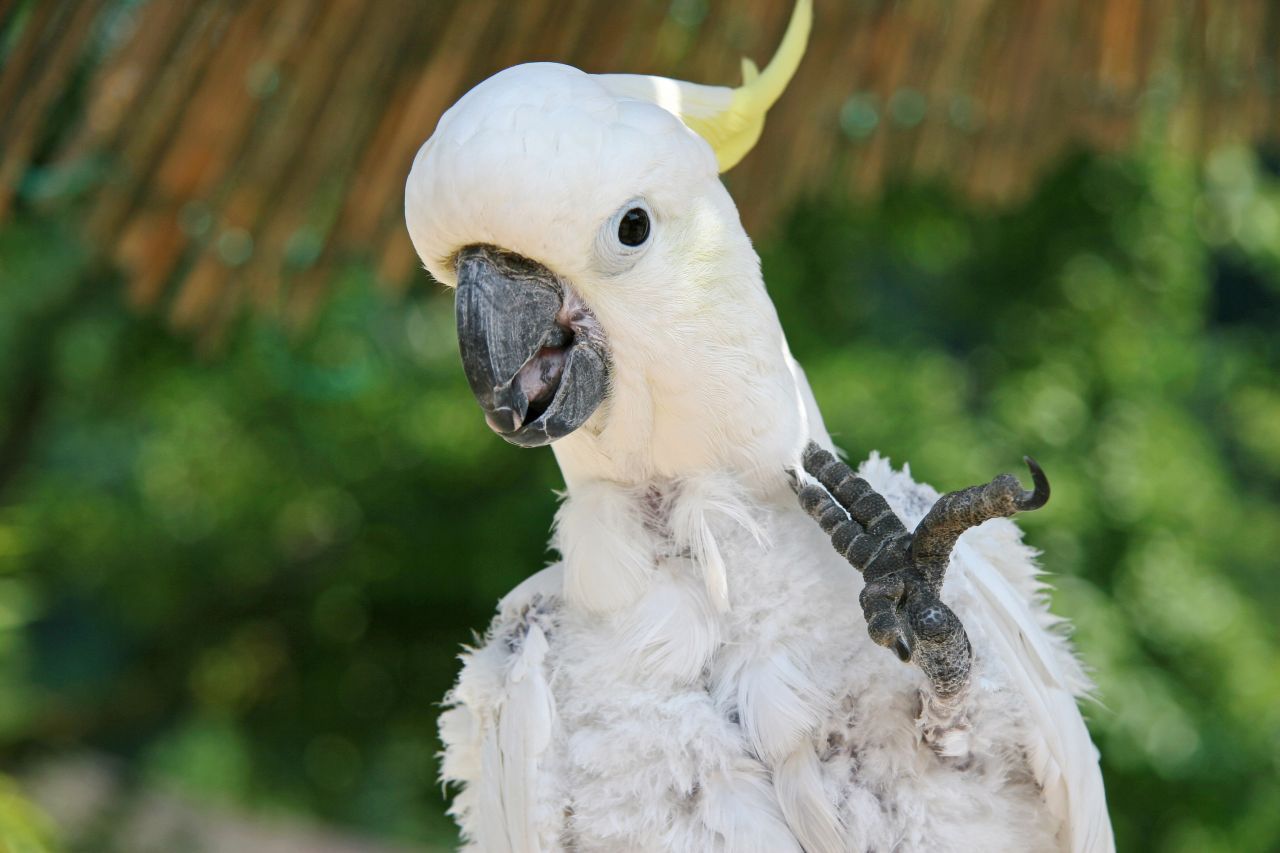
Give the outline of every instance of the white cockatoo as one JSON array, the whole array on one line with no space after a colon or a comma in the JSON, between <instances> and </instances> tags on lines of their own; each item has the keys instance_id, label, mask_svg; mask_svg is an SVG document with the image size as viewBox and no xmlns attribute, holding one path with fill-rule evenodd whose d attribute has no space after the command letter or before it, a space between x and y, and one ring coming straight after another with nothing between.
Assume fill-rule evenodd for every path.
<instances>
[{"instance_id":1,"label":"white cockatoo","mask_svg":"<svg viewBox=\"0 0 1280 853\"><path fill-rule=\"evenodd\" d=\"M718 175L748 152L801 57L812 17L810 0L800 0L776 57L762 73L744 62L746 82L736 90L634 75L592 75L557 63L513 66L478 85L447 112L416 157L406 188L407 228L428 271L455 291L463 368L490 427L516 446L551 444L567 486L553 534L560 561L532 576L503 598L482 645L468 651L440 722L444 779L461 787L451 807L469 849L488 851L1106 851L1114 848L1096 752L1076 703L1088 683L1047 606L1031 550L1007 515L1043 504L1049 487L1032 462L1035 490L1023 492L1011 475L943 498L873 454L855 474L835 458L812 393L790 353L748 237Z\"/></svg>"}]
</instances>

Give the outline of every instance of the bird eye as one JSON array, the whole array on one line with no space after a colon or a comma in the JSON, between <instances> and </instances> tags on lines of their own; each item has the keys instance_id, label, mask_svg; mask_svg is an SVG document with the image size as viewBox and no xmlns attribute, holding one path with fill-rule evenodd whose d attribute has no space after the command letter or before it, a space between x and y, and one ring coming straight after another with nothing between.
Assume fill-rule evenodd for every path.
<instances>
[{"instance_id":1,"label":"bird eye","mask_svg":"<svg viewBox=\"0 0 1280 853\"><path fill-rule=\"evenodd\" d=\"M648 214L644 209L637 207L629 210L620 218L618 229L618 237L621 243L627 246L635 247L644 243L648 238L650 231L650 222Z\"/></svg>"}]
</instances>

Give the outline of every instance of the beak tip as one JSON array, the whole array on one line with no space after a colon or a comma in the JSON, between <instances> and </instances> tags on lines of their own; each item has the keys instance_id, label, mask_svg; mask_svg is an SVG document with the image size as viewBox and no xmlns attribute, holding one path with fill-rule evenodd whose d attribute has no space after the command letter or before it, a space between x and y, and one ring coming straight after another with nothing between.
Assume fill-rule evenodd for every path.
<instances>
[{"instance_id":1,"label":"beak tip","mask_svg":"<svg viewBox=\"0 0 1280 853\"><path fill-rule=\"evenodd\" d=\"M501 434L513 433L523 425L523 418L519 412L507 407L501 407L485 412L485 420L492 430Z\"/></svg>"}]
</instances>

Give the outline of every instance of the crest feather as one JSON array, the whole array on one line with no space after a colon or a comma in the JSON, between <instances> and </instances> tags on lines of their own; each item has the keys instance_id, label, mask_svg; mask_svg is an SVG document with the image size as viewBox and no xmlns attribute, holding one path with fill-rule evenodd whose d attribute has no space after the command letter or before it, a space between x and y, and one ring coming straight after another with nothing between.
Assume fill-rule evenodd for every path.
<instances>
[{"instance_id":1,"label":"crest feather","mask_svg":"<svg viewBox=\"0 0 1280 853\"><path fill-rule=\"evenodd\" d=\"M736 88L702 85L660 77L640 75L601 75L599 79L615 95L650 101L674 114L711 145L722 173L733 167L754 147L762 132L766 113L779 98L794 74L804 53L812 23L812 0L797 0L781 45L762 73L750 59L743 59L743 84Z\"/></svg>"}]
</instances>

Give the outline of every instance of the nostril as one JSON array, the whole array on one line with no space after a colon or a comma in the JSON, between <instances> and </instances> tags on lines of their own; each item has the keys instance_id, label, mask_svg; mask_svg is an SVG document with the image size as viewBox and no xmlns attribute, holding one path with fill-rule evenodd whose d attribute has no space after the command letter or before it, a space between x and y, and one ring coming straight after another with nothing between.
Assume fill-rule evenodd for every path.
<instances>
[{"instance_id":1,"label":"nostril","mask_svg":"<svg viewBox=\"0 0 1280 853\"><path fill-rule=\"evenodd\" d=\"M500 407L494 410L485 412L485 419L490 428L499 433L513 433L522 426L523 420L519 412L507 407Z\"/></svg>"}]
</instances>

